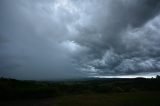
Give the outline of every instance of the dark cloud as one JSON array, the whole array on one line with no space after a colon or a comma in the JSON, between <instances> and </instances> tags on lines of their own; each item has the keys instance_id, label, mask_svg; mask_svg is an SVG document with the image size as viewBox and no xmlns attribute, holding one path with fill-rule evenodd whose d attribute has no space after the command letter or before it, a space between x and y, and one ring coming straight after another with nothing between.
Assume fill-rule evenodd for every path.
<instances>
[{"instance_id":1,"label":"dark cloud","mask_svg":"<svg viewBox=\"0 0 160 106\"><path fill-rule=\"evenodd\" d=\"M146 70L146 67L139 65L140 63L136 60L134 58L140 59L146 66L149 64L145 64L145 61L150 61L152 58L156 64L160 63L156 60L159 56L159 44L157 40L159 39L158 35L159 31L158 32L159 25L154 26L154 24L159 22L159 15L158 17L160 7L160 3L158 0L154 1L146 0L140 0L142 1L136 0L133 1L129 0L109 0L105 1L93 1L86 5L86 16L89 17L88 22L77 26L78 27L79 35L75 40L81 45L88 47L89 51L83 56L87 60L82 59L82 64L87 64L93 67L97 70L100 75L111 74L128 74L139 73L145 71L159 71L158 66L148 66ZM155 29L149 28L153 25ZM145 57L147 59L142 59ZM157 17L157 19L154 18Z\"/></svg>"},{"instance_id":2,"label":"dark cloud","mask_svg":"<svg viewBox=\"0 0 160 106\"><path fill-rule=\"evenodd\" d=\"M7 0L1 0L1 4L3 9L0 10L1 16L0 23L0 31L4 38L8 39L9 41L1 44L1 52L0 56L1 60L0 65L1 71L1 75L4 76L13 77L21 79L55 79L78 78L82 76L81 72L77 72L77 70L71 62L69 51L65 49L61 43L64 39L67 40L66 36L68 36L67 31L66 25L71 22L74 18L67 16L62 16L68 13L64 10L58 10L54 12L52 8L55 4L51 1L42 1L36 0L38 1L28 0L29 1L23 0L17 0L13 1ZM61 21L63 17L66 17L66 20Z\"/></svg>"},{"instance_id":3,"label":"dark cloud","mask_svg":"<svg viewBox=\"0 0 160 106\"><path fill-rule=\"evenodd\" d=\"M42 0L0 0L0 71L0 75L3 76L25 79L51 79L74 78L79 78L88 75L121 75L142 73L149 72L160 72L160 46L159 39L160 17L159 13L160 7L160 1L158 0L109 0Z\"/></svg>"}]
</instances>

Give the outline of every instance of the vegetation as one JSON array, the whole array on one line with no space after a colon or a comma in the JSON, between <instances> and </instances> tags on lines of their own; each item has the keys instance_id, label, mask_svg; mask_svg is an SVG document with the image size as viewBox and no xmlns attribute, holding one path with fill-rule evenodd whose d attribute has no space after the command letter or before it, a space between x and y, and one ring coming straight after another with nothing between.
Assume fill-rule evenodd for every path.
<instances>
[{"instance_id":1,"label":"vegetation","mask_svg":"<svg viewBox=\"0 0 160 106\"><path fill-rule=\"evenodd\" d=\"M55 99L54 106L63 106L67 104L70 104L70 106L106 106L108 103L108 106L159 106L160 104L159 98L160 92L160 80L158 76L157 78L145 79L146 78L124 79L87 79L79 81L63 81L59 82L45 81L21 81L13 79L0 78L0 100L1 102L7 100L38 99L49 98L53 98Z\"/></svg>"},{"instance_id":2,"label":"vegetation","mask_svg":"<svg viewBox=\"0 0 160 106\"><path fill-rule=\"evenodd\" d=\"M146 91L160 91L160 80L158 79L146 79L142 78L130 79L89 79L81 81L76 81L56 82L52 82L32 81L21 81L13 79L7 79L1 78L0 81L0 95L4 95L0 97L2 99L30 98L40 98L53 97L61 95L76 94L83 94L102 93L106 93L123 92L127 92Z\"/></svg>"}]
</instances>

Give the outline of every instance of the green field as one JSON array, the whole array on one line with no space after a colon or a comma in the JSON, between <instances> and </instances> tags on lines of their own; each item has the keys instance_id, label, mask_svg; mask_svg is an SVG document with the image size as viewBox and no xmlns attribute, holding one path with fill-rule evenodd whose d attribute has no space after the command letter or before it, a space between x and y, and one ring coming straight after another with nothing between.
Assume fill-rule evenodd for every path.
<instances>
[{"instance_id":1,"label":"green field","mask_svg":"<svg viewBox=\"0 0 160 106\"><path fill-rule=\"evenodd\" d=\"M135 93L124 93L106 94L97 94L79 95L74 95L59 97L56 99L53 106L160 106L160 92L137 92Z\"/></svg>"}]
</instances>

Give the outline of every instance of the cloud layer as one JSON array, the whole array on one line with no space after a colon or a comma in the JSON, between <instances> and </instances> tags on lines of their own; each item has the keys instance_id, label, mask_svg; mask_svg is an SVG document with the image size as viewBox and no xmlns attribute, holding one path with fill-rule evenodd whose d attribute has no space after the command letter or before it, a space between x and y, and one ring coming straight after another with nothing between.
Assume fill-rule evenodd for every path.
<instances>
[{"instance_id":1,"label":"cloud layer","mask_svg":"<svg viewBox=\"0 0 160 106\"><path fill-rule=\"evenodd\" d=\"M159 15L160 7L160 1L158 0L151 1L151 0L98 0L48 0L16 0L12 1L8 0L0 0L0 71L0 76L12 77L22 79L53 79L76 78L98 75L131 75L141 73L151 73L160 71L160 42L159 44L160 36L160 13Z\"/></svg>"}]
</instances>

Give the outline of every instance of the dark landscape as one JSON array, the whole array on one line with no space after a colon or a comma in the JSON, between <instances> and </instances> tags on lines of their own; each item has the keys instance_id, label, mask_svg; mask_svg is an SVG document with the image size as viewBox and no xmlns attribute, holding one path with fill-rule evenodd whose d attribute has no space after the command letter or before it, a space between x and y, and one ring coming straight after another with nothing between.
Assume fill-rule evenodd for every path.
<instances>
[{"instance_id":1,"label":"dark landscape","mask_svg":"<svg viewBox=\"0 0 160 106\"><path fill-rule=\"evenodd\" d=\"M144 78L135 78L131 79L123 78L111 78L105 79L91 78L85 79L78 81L69 81L71 80L65 81L23 81L12 79L1 78L0 81L0 105L3 106L65 106L66 104L69 106L159 106L160 104L160 79L158 75L157 78L152 78L148 79Z\"/></svg>"}]
</instances>

